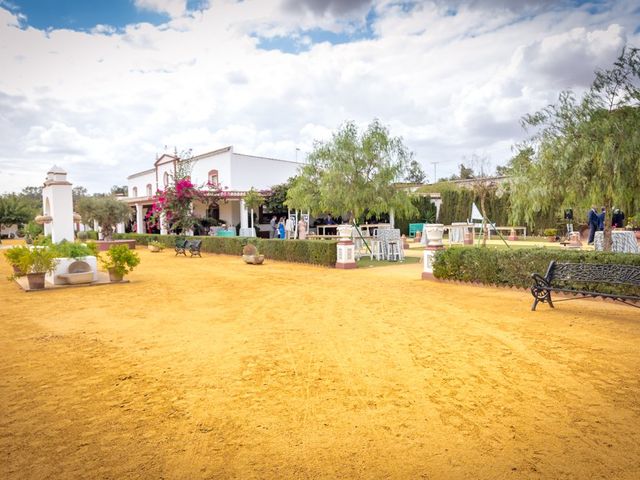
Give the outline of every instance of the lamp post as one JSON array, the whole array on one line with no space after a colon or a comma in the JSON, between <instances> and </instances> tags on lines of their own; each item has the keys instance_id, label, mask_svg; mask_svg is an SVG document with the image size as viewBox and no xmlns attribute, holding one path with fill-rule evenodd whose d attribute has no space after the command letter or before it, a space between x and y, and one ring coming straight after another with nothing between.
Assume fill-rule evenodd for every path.
<instances>
[{"instance_id":1,"label":"lamp post","mask_svg":"<svg viewBox=\"0 0 640 480\"><path fill-rule=\"evenodd\" d=\"M300 150L299 146L298 148L297 146L295 149L295 159L297 163L298 160L298 153Z\"/></svg>"}]
</instances>

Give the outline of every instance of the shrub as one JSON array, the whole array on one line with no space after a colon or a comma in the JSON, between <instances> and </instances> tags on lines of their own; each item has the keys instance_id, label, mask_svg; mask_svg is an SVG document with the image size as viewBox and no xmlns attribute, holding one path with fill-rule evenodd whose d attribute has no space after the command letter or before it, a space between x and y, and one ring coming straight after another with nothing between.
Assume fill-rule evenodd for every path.
<instances>
[{"instance_id":1,"label":"shrub","mask_svg":"<svg viewBox=\"0 0 640 480\"><path fill-rule=\"evenodd\" d=\"M167 246L166 245L158 241L154 241L156 240L148 242L148 245L151 246L158 248L160 250L165 250L163 249Z\"/></svg>"},{"instance_id":2,"label":"shrub","mask_svg":"<svg viewBox=\"0 0 640 480\"><path fill-rule=\"evenodd\" d=\"M28 251L21 255L19 265L18 265L21 271L27 273L49 273L54 270L58 262L57 257L57 252L52 247L43 247L39 248L27 249Z\"/></svg>"},{"instance_id":3,"label":"shrub","mask_svg":"<svg viewBox=\"0 0 640 480\"><path fill-rule=\"evenodd\" d=\"M81 241L86 241L88 238L88 233L85 231L78 231L76 237L77 235L77 239Z\"/></svg>"},{"instance_id":4,"label":"shrub","mask_svg":"<svg viewBox=\"0 0 640 480\"><path fill-rule=\"evenodd\" d=\"M545 274L549 264L552 260L569 263L591 263L640 265L640 255L632 255L620 253L550 249L539 248L502 250L487 248L452 247L436 253L434 262L433 273L436 278L524 288L531 288L532 282L530 277L532 273ZM631 293L634 287L604 284L597 288L605 293ZM568 288L578 288L581 286L577 284Z\"/></svg>"},{"instance_id":5,"label":"shrub","mask_svg":"<svg viewBox=\"0 0 640 480\"><path fill-rule=\"evenodd\" d=\"M112 245L105 254L105 257L100 257L100 261L104 268L108 270L113 270L118 276L123 276L132 271L134 267L140 263L140 259L136 252L132 250L126 245Z\"/></svg>"},{"instance_id":6,"label":"shrub","mask_svg":"<svg viewBox=\"0 0 640 480\"><path fill-rule=\"evenodd\" d=\"M258 255L258 249L252 244L248 244L244 246L242 251L243 255Z\"/></svg>"},{"instance_id":7,"label":"shrub","mask_svg":"<svg viewBox=\"0 0 640 480\"><path fill-rule=\"evenodd\" d=\"M294 240L264 239L249 237L221 237L199 236L187 238L202 240L201 251L203 252L224 254L238 256L242 254L244 246L251 243L269 259L329 266L335 266L336 260L336 241L320 240ZM176 236L172 235L140 234L128 233L126 234L114 234L113 239L135 239L138 244L145 245L152 241L157 241L171 248L175 247Z\"/></svg>"},{"instance_id":8,"label":"shrub","mask_svg":"<svg viewBox=\"0 0 640 480\"><path fill-rule=\"evenodd\" d=\"M12 265L19 266L22 256L29 252L29 248L25 246L14 246L4 252L4 254L8 262Z\"/></svg>"},{"instance_id":9,"label":"shrub","mask_svg":"<svg viewBox=\"0 0 640 480\"><path fill-rule=\"evenodd\" d=\"M97 253L97 246L94 244L86 244L63 241L58 244L52 246L53 249L58 257L79 258L89 256L95 256Z\"/></svg>"},{"instance_id":10,"label":"shrub","mask_svg":"<svg viewBox=\"0 0 640 480\"><path fill-rule=\"evenodd\" d=\"M549 237L555 237L557 234L557 229L553 228L548 228L544 230L544 236Z\"/></svg>"}]
</instances>

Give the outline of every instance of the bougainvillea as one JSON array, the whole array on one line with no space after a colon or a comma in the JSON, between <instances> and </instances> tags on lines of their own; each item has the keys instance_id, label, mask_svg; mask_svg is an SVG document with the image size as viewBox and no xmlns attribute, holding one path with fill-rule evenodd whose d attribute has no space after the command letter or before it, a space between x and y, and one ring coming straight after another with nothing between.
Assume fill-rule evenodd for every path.
<instances>
[{"instance_id":1,"label":"bougainvillea","mask_svg":"<svg viewBox=\"0 0 640 480\"><path fill-rule=\"evenodd\" d=\"M214 204L225 201L228 196L228 191L219 184L210 182L202 185L197 185L192 182L189 174L191 165L189 158L178 160L176 174L171 176L171 181L165 190L158 190L152 206L147 215L148 224L158 227L162 214L168 230L175 233L191 231L198 220L193 214L193 203L198 201L207 205Z\"/></svg>"}]
</instances>

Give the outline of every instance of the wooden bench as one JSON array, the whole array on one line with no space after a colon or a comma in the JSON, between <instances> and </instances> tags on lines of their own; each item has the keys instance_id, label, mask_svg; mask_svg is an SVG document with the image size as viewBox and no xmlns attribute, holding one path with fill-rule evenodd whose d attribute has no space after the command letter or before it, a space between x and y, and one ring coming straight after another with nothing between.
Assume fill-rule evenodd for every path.
<instances>
[{"instance_id":1,"label":"wooden bench","mask_svg":"<svg viewBox=\"0 0 640 480\"><path fill-rule=\"evenodd\" d=\"M551 261L544 277L534 272L531 276L534 281L531 291L534 298L532 310L535 310L539 302L547 303L554 308L550 292L558 292L581 296L609 298L634 307L640 308L635 302L640 302L640 266L634 265L612 264L566 263L559 263ZM598 290L598 284L617 285L627 285L635 288L635 294L627 295L616 293L607 293ZM575 283L585 288L575 288ZM567 284L571 284L572 288L568 288ZM575 298L568 298L563 300L572 300Z\"/></svg>"}]
</instances>

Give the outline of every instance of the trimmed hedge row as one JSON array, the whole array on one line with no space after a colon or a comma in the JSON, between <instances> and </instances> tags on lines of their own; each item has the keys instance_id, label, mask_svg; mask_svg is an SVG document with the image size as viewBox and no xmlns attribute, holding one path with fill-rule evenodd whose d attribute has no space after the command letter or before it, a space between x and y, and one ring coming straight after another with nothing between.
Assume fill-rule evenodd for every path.
<instances>
[{"instance_id":1,"label":"trimmed hedge row","mask_svg":"<svg viewBox=\"0 0 640 480\"><path fill-rule=\"evenodd\" d=\"M186 238L202 240L201 251L206 252L241 256L243 247L250 242L258 248L259 252L269 259L329 266L335 266L336 260L336 241L322 240L290 240L268 239L245 237L225 237L195 236ZM135 239L138 244L145 245L152 241L157 241L171 248L175 247L176 235L143 234L127 233L129 234L114 234L113 239Z\"/></svg>"},{"instance_id":2,"label":"trimmed hedge row","mask_svg":"<svg viewBox=\"0 0 640 480\"><path fill-rule=\"evenodd\" d=\"M435 278L513 287L530 288L533 282L530 277L533 272L544 276L551 261L575 263L590 263L640 265L640 255L604 252L562 250L539 248L506 250L476 247L476 248L451 247L436 253L433 269ZM631 286L624 286L601 284L596 287L604 293L638 294L637 289ZM573 285L566 283L566 287L579 289L585 286L579 284Z\"/></svg>"}]
</instances>

